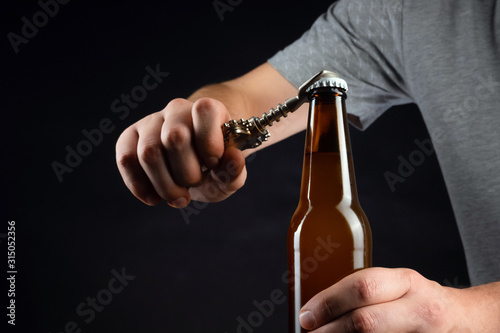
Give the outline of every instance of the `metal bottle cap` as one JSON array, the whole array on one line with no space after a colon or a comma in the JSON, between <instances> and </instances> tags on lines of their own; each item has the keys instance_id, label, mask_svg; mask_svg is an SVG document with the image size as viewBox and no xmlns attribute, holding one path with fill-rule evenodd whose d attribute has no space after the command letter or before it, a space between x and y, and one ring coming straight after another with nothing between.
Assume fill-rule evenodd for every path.
<instances>
[{"instance_id":1,"label":"metal bottle cap","mask_svg":"<svg viewBox=\"0 0 500 333\"><path fill-rule=\"evenodd\" d=\"M341 78L336 74L330 71L323 71L321 77L312 83L306 90L306 92L310 92L311 90L323 87L327 87L340 88L346 91L348 91L348 86L345 80Z\"/></svg>"},{"instance_id":2,"label":"metal bottle cap","mask_svg":"<svg viewBox=\"0 0 500 333\"><path fill-rule=\"evenodd\" d=\"M347 83L335 73L327 70L323 70L312 77L301 85L298 90L297 95L288 99L282 104L278 104L276 108L272 108L268 113L264 113L261 117L252 117L248 119L232 120L224 124L222 128L224 139L225 147L235 147L241 150L258 147L269 138L270 134L266 127L272 126L274 122L279 122L281 118L287 117L288 113L296 111L302 104L308 101L308 94L311 90L322 87L330 87L343 89L344 91L348 91Z\"/></svg>"}]
</instances>

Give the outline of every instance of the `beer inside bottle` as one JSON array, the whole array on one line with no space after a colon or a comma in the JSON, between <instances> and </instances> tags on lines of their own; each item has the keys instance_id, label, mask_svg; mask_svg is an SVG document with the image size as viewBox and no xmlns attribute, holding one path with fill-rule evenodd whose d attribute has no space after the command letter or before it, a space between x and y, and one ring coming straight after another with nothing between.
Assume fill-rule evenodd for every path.
<instances>
[{"instance_id":1,"label":"beer inside bottle","mask_svg":"<svg viewBox=\"0 0 500 333\"><path fill-rule=\"evenodd\" d=\"M304 158L300 200L289 227L287 243L288 250L289 332L307 332L301 328L298 319L300 309L310 299L319 292L329 287L354 271L371 265L371 231L366 217L358 201L351 152L345 105L345 89L335 87L335 83L326 82L334 86L314 88L310 93L310 105Z\"/></svg>"}]
</instances>

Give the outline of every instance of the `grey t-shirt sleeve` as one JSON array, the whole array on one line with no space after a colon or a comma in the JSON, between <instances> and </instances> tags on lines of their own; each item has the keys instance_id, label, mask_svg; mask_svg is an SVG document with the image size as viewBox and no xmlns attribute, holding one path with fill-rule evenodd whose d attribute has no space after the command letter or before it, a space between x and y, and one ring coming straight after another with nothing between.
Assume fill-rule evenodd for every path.
<instances>
[{"instance_id":1,"label":"grey t-shirt sleeve","mask_svg":"<svg viewBox=\"0 0 500 333\"><path fill-rule=\"evenodd\" d=\"M348 110L352 124L362 129L370 125L375 119L393 105L412 103L405 80L402 55L403 55L401 36L402 36L403 0L350 0L348 1L339 1L330 6L326 13L319 17L310 29L299 39L270 58L268 62L296 87L321 70L327 69L337 73L347 81L349 87L348 98L349 96Z\"/></svg>"}]
</instances>

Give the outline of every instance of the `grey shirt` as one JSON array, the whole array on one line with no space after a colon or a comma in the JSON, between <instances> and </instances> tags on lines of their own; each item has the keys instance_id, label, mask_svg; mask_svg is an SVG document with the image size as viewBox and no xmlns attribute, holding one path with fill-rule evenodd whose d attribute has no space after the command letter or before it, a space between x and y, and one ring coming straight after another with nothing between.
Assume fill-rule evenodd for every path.
<instances>
[{"instance_id":1,"label":"grey shirt","mask_svg":"<svg viewBox=\"0 0 500 333\"><path fill-rule=\"evenodd\" d=\"M356 127L365 128L390 107L399 104L416 103L421 111L432 139L448 191L464 247L471 283L475 285L500 280L500 21L500 9L495 0L406 0L352 0L336 2L327 10L301 38L269 59L270 63L296 87L322 69L332 70L345 79L349 86L349 109Z\"/></svg>"}]
</instances>

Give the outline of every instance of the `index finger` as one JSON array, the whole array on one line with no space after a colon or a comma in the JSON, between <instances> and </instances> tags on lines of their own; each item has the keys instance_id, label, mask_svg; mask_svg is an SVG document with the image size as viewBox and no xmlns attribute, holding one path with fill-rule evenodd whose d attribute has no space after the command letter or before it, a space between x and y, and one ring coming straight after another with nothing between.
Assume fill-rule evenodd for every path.
<instances>
[{"instance_id":1,"label":"index finger","mask_svg":"<svg viewBox=\"0 0 500 333\"><path fill-rule=\"evenodd\" d=\"M300 325L309 331L325 324L341 316L346 313L361 307L387 302L401 298L410 290L415 272L409 269L368 268L356 272L346 277L337 283L317 294L302 307L299 317Z\"/></svg>"}]
</instances>

